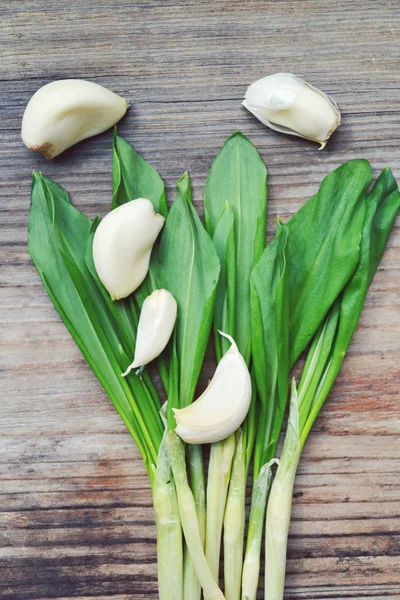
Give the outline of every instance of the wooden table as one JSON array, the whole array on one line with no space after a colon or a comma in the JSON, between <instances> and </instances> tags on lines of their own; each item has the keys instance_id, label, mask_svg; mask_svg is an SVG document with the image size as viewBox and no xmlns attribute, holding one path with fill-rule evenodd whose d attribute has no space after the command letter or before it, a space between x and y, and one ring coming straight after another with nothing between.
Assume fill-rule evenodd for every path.
<instances>
[{"instance_id":1,"label":"wooden table","mask_svg":"<svg viewBox=\"0 0 400 600\"><path fill-rule=\"evenodd\" d=\"M118 130L162 173L172 202L175 183L184 169L191 173L195 202L201 212L203 184L212 159L227 136L238 128L253 140L269 169L269 235L274 229L277 213L285 220L315 191L323 176L346 159L368 157L375 174L388 163L400 178L399 108L400 88L400 7L397 0L309 1L115 1L6 0L1 9L1 269L0 532L0 599L5 600L81 599L116 600L157 598L155 533L149 484L137 452L127 432L48 300L26 250L31 170L40 170L68 189L75 204L91 216L109 211L111 186L111 132L85 142L50 163L25 149L20 140L21 117L28 99L41 85L58 78L83 78L99 82L127 98L133 104ZM400 296L400 232L398 222L370 292L361 321L338 381L313 430L300 465L295 494L288 563L286 599L400 599ZM322 153L314 144L270 132L240 106L247 85L258 77L279 71L296 72L335 97L343 112L343 125Z\"/></svg>"}]
</instances>

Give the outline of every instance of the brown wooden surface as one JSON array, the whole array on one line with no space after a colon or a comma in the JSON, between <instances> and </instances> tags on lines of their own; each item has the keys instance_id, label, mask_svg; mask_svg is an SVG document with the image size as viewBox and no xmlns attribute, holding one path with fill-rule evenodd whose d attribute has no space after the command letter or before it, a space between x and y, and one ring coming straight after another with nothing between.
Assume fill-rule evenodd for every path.
<instances>
[{"instance_id":1,"label":"brown wooden surface","mask_svg":"<svg viewBox=\"0 0 400 600\"><path fill-rule=\"evenodd\" d=\"M195 200L201 211L202 189L211 160L227 136L238 128L254 141L269 169L269 233L273 231L276 214L286 219L313 193L324 175L347 158L364 157L371 161L375 174L388 163L400 178L400 6L397 0L231 2L226 0L143 2L112 1L8 0L1 6L0 59L1 91L1 234L0 345L1 349L0 432L0 599L119 600L157 598L155 534L149 485L140 458L123 426L48 300L26 250L30 171L39 169L69 190L74 202L91 216L110 207L111 175L110 132L85 142L50 163L26 150L19 139L23 109L33 92L52 79L76 77L97 81L126 97L133 104L119 130L162 174L172 201L174 184L184 169L191 173ZM400 268L400 230L397 222L340 377L314 428L302 458L297 479L289 551L286 599L400 599ZM258 77L278 71L293 71L334 96L343 111L343 125L322 153L315 145L268 131L240 106L247 85Z\"/></svg>"}]
</instances>

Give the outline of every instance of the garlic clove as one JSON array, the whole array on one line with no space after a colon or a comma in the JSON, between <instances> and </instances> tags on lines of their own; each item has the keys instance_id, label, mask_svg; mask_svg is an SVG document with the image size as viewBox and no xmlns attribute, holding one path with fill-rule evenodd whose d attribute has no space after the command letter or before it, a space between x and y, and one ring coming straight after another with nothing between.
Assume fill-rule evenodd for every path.
<instances>
[{"instance_id":1,"label":"garlic clove","mask_svg":"<svg viewBox=\"0 0 400 600\"><path fill-rule=\"evenodd\" d=\"M83 80L67 79L52 82L42 87L33 95L28 104L23 115L21 135L23 142L29 149L41 152L46 158L51 159L57 156L71 146L82 140L105 131L117 123L126 112L129 106L126 100L102 86L95 83Z\"/></svg>"},{"instance_id":2,"label":"garlic clove","mask_svg":"<svg viewBox=\"0 0 400 600\"><path fill-rule=\"evenodd\" d=\"M122 376L126 376L131 370L146 365L160 355L165 348L173 332L177 314L177 305L176 301L170 292L164 289L156 290L147 297L143 303L139 319L134 360L133 362Z\"/></svg>"},{"instance_id":3,"label":"garlic clove","mask_svg":"<svg viewBox=\"0 0 400 600\"><path fill-rule=\"evenodd\" d=\"M320 150L325 146L330 136L341 123L341 115L336 103L328 96L303 80L289 73L278 73L258 80L247 89L243 105L264 124L273 130L311 140L321 144Z\"/></svg>"},{"instance_id":4,"label":"garlic clove","mask_svg":"<svg viewBox=\"0 0 400 600\"><path fill-rule=\"evenodd\" d=\"M165 222L165 218L154 212L152 202L145 198L139 198L122 205L108 213L100 223L96 229L93 241L93 259L98 276L114 301L126 297L139 287L147 275L152 247Z\"/></svg>"},{"instance_id":5,"label":"garlic clove","mask_svg":"<svg viewBox=\"0 0 400 600\"><path fill-rule=\"evenodd\" d=\"M177 424L175 431L185 442L198 444L218 442L237 430L245 418L249 409L251 400L251 379L247 366L232 337L221 332L219 332L231 342L231 347L224 355L218 365L210 384L201 396L190 405L182 409L173 409Z\"/></svg>"}]
</instances>

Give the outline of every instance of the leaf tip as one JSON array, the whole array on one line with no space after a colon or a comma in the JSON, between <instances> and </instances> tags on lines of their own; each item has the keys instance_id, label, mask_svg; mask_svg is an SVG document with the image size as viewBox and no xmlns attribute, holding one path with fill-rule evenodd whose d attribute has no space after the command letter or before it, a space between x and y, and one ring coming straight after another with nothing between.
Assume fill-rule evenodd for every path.
<instances>
[{"instance_id":1,"label":"leaf tip","mask_svg":"<svg viewBox=\"0 0 400 600\"><path fill-rule=\"evenodd\" d=\"M233 132L226 141L226 143L228 143L232 140L237 139L246 140L244 141L249 141L247 137L239 130L237 130Z\"/></svg>"},{"instance_id":2,"label":"leaf tip","mask_svg":"<svg viewBox=\"0 0 400 600\"><path fill-rule=\"evenodd\" d=\"M178 181L178 183L182 181L190 179L189 178L189 174L186 170L181 176Z\"/></svg>"}]
</instances>

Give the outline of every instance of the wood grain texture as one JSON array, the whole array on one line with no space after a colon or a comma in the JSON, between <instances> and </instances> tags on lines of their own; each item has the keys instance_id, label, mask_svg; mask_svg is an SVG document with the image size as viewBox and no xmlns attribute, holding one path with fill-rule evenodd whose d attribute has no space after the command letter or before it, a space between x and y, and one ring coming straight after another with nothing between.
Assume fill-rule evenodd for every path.
<instances>
[{"instance_id":1,"label":"wood grain texture","mask_svg":"<svg viewBox=\"0 0 400 600\"><path fill-rule=\"evenodd\" d=\"M20 143L20 122L27 100L42 85L54 79L75 77L98 81L127 98L133 105L118 129L162 174L172 201L175 182L185 169L191 174L195 202L201 212L202 190L211 161L226 137L238 128L252 139L269 169L269 236L273 231L277 213L285 220L315 191L323 176L346 159L364 157L371 161L375 174L388 163L400 179L400 46L400 7L397 0L189 1L113 1L9 0L2 3L0 39L1 116L0 363L0 599L5 600L121 600L157 598L155 535L149 485L140 458L123 426L48 300L26 250L31 170L41 170L68 190L75 204L92 216L109 210L111 186L111 132L81 143L50 163L28 151ZM398 221L369 294L362 318L343 369L308 441L297 476L289 549L286 600L400 599L400 231ZM343 110L343 124L322 153L315 144L269 132L239 105L247 85L262 75L278 71L294 71L333 96Z\"/></svg>"}]
</instances>

